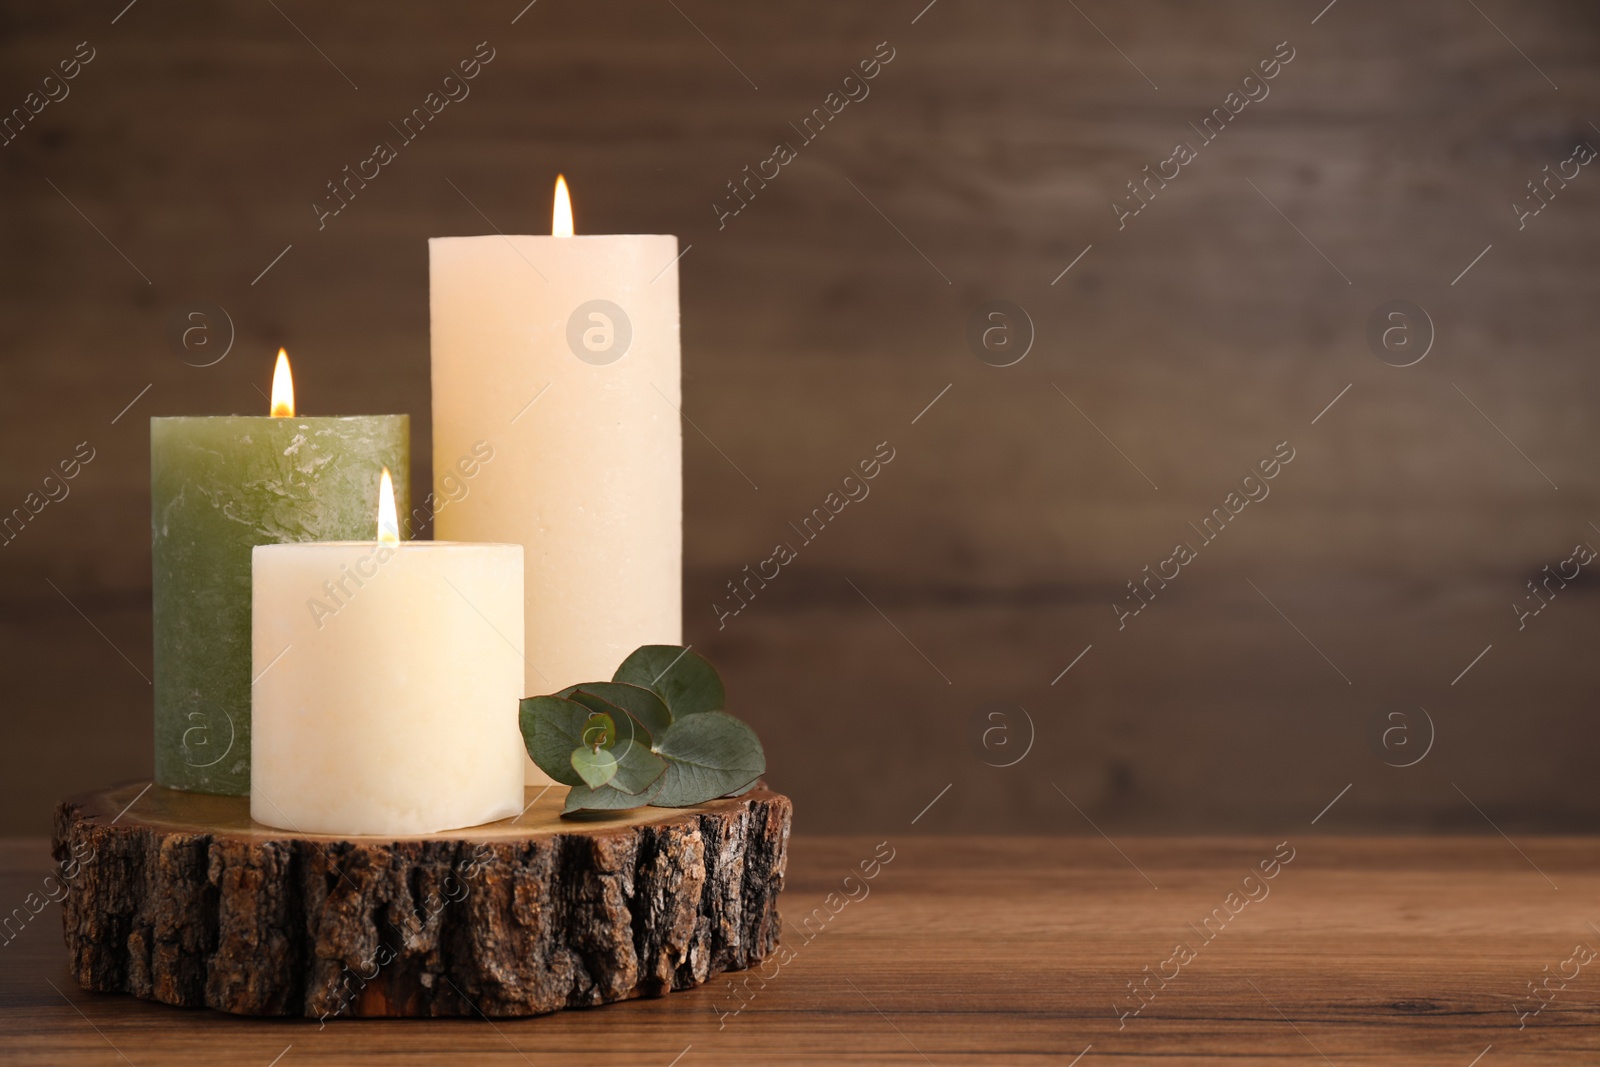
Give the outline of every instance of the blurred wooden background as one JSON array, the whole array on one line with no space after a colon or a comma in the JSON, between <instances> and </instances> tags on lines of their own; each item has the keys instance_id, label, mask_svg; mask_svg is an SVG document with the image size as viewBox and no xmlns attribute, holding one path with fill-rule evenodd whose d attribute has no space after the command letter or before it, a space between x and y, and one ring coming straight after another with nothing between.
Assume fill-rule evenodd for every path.
<instances>
[{"instance_id":1,"label":"blurred wooden background","mask_svg":"<svg viewBox=\"0 0 1600 1067\"><path fill-rule=\"evenodd\" d=\"M1587 167L1520 231L1510 204L1584 140L1599 147L1600 13L1574 0L1217 2L707 4L706 0L366 5L111 2L0 9L0 108L18 107L85 40L95 57L0 153L0 512L18 505L83 440L97 458L0 553L6 720L0 830L39 833L62 795L150 773L148 417L264 410L272 352L288 345L306 413L411 412L416 497L428 487L427 236L545 230L554 173L571 179L581 230L680 234L684 301L687 633L726 673L736 708L766 739L774 785L795 797L798 830L941 831L1250 831L1306 821L1349 786L1319 827L1594 830L1596 584L1585 572L1519 632L1511 604L1583 539L1599 546L1594 281L1600 176ZM719 631L711 605L883 440L897 458L749 607ZM1297 458L1125 631L1110 607L1282 440ZM484 40L493 62L322 231L310 206ZM1120 233L1109 205L1287 40L1295 59ZM886 40L895 59L721 231L711 205ZM1364 337L1372 310L1401 297L1425 307L1438 335L1426 360L1404 369L1378 361ZM968 318L993 298L1024 306L1038 334L1024 361L998 369L967 348ZM200 368L168 339L171 319L197 299L225 307L237 334L227 358Z\"/></svg>"}]
</instances>

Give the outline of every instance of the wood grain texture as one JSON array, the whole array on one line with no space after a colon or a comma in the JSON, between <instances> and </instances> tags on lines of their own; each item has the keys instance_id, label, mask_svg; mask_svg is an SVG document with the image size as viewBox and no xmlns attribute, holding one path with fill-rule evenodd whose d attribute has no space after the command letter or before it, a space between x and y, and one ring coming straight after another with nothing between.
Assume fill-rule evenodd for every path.
<instances>
[{"instance_id":1,"label":"wood grain texture","mask_svg":"<svg viewBox=\"0 0 1600 1067\"><path fill-rule=\"evenodd\" d=\"M1376 838L1321 837L1305 826L1270 837L1217 839L1101 838L792 838L781 950L761 967L670 996L527 1020L300 1021L247 1019L81 993L73 986L50 906L0 951L0 1024L9 1064L122 1063L267 1063L289 1048L281 1063L674 1064L1066 1064L1087 1050L1077 1066L1374 1063L1404 1067L1465 1067L1492 1045L1480 1063L1578 1067L1600 1059L1600 966L1588 965L1520 1029L1517 1011L1531 1004L1528 984L1559 970L1579 943L1600 947L1592 904L1600 890L1600 852L1593 838ZM1118 1006L1134 1002L1127 986L1162 966L1178 941L1201 942L1203 924L1286 839L1294 854L1179 975L1154 992L1143 1014L1119 1021ZM7 902L39 889L47 863L42 843L0 849Z\"/></svg>"},{"instance_id":2,"label":"wood grain texture","mask_svg":"<svg viewBox=\"0 0 1600 1067\"><path fill-rule=\"evenodd\" d=\"M429 456L426 237L544 228L556 171L573 181L580 228L680 235L685 379L686 640L716 661L811 830L892 829L950 780L958 787L918 829L1081 829L1036 767L1045 767L1100 826L1153 832L1266 831L1285 806L1314 809L1353 778L1344 827L1489 830L1452 780L1502 827L1580 832L1600 826L1590 758L1600 743L1596 584L1581 577L1521 632L1509 605L1600 522L1596 269L1600 259L1600 173L1590 166L1520 231L1509 203L1600 123L1600 11L1582 0L1383 3L1315 0L1077 0L711 3L622 0L576 5L522 0L371 7L177 0L116 8L8 5L0 14L0 109L15 106L82 39L99 54L0 156L0 515L85 439L98 457L0 553L0 644L13 719L0 787L0 827L41 835L60 795L149 774L148 416L261 411L277 345L288 345L308 413L411 412L416 457ZM1280 440L1300 449L1293 466L1122 633L1110 606ZM1298 52L1270 90L1120 232L1110 202L1286 39ZM319 231L311 205L484 39L497 58L351 205ZM711 203L885 39L897 58L722 230ZM711 607L884 439L898 458L725 629ZM1026 706L1040 728L1032 756L1008 777L983 766L967 745L974 710L996 698ZM1379 363L1363 336L1372 310L1398 296L1427 307L1439 331L1432 354L1407 370ZM1005 370L974 359L964 333L978 304L997 297L1023 304L1039 330L1029 357ZM231 355L209 368L186 364L167 337L173 314L191 298L225 306L238 332ZM1411 773L1393 772L1371 751L1371 726L1419 704L1436 714L1441 742Z\"/></svg>"},{"instance_id":3,"label":"wood grain texture","mask_svg":"<svg viewBox=\"0 0 1600 1067\"><path fill-rule=\"evenodd\" d=\"M68 890L62 913L74 977L83 989L247 1015L433 1017L534 1015L686 989L768 958L777 942L791 808L788 799L759 788L741 797L683 809L656 808L579 820L560 818L565 789L531 789L519 817L465 831L397 839L300 834L263 826L249 818L248 798L187 794L136 783L67 800L58 808L53 850Z\"/></svg>"}]
</instances>

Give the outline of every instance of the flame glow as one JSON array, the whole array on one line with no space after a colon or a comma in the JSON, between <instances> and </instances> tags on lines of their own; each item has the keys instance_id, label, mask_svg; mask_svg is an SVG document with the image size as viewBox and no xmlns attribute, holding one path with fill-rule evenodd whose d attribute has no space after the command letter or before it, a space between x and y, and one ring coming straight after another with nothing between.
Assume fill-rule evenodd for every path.
<instances>
[{"instance_id":1,"label":"flame glow","mask_svg":"<svg viewBox=\"0 0 1600 1067\"><path fill-rule=\"evenodd\" d=\"M572 237L575 232L572 208L569 191L564 175L558 175L555 187L552 223L552 235L559 237Z\"/></svg>"},{"instance_id":2,"label":"flame glow","mask_svg":"<svg viewBox=\"0 0 1600 1067\"><path fill-rule=\"evenodd\" d=\"M384 467L381 474L378 507L378 541L383 544L399 544L399 530L392 478L388 468Z\"/></svg>"},{"instance_id":3,"label":"flame glow","mask_svg":"<svg viewBox=\"0 0 1600 1067\"><path fill-rule=\"evenodd\" d=\"M270 416L275 417L293 417L295 413L295 404L292 377L286 351L281 347L278 353L272 382L270 404Z\"/></svg>"}]
</instances>

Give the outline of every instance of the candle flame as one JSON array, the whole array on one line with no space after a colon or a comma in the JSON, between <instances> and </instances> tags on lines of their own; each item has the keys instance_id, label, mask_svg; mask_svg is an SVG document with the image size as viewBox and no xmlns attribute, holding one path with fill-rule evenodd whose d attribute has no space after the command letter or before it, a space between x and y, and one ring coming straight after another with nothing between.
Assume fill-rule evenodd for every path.
<instances>
[{"instance_id":1,"label":"candle flame","mask_svg":"<svg viewBox=\"0 0 1600 1067\"><path fill-rule=\"evenodd\" d=\"M280 347L277 357L271 390L270 413L271 417L294 417L295 407L292 377L286 351Z\"/></svg>"},{"instance_id":2,"label":"candle flame","mask_svg":"<svg viewBox=\"0 0 1600 1067\"><path fill-rule=\"evenodd\" d=\"M383 544L399 544L399 531L397 513L392 478L389 470L385 465L381 474L378 507L378 541Z\"/></svg>"},{"instance_id":3,"label":"candle flame","mask_svg":"<svg viewBox=\"0 0 1600 1067\"><path fill-rule=\"evenodd\" d=\"M569 191L564 175L558 174L554 195L552 234L558 237L572 237L575 232L572 208Z\"/></svg>"}]
</instances>

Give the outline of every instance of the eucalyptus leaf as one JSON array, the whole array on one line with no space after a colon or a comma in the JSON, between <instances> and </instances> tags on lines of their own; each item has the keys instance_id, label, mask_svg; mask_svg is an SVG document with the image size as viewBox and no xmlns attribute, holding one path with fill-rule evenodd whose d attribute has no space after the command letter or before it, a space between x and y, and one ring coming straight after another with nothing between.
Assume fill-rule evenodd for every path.
<instances>
[{"instance_id":1,"label":"eucalyptus leaf","mask_svg":"<svg viewBox=\"0 0 1600 1067\"><path fill-rule=\"evenodd\" d=\"M593 749L598 748L608 748L615 742L617 735L616 723L611 714L605 711L595 711L591 709L591 713L584 722L580 738L580 745Z\"/></svg>"},{"instance_id":2,"label":"eucalyptus leaf","mask_svg":"<svg viewBox=\"0 0 1600 1067\"><path fill-rule=\"evenodd\" d=\"M666 761L651 751L647 745L628 739L620 740L609 752L617 759L617 770L609 784L620 791L635 796L643 793L659 781L667 769Z\"/></svg>"},{"instance_id":3,"label":"eucalyptus leaf","mask_svg":"<svg viewBox=\"0 0 1600 1067\"><path fill-rule=\"evenodd\" d=\"M520 723L529 754L544 772L571 788L562 815L625 810L645 805L686 807L748 792L767 770L761 743L751 728L724 711L727 693L713 665L684 646L651 645L639 648L623 662L610 682L581 683L554 695L529 698L521 702Z\"/></svg>"},{"instance_id":4,"label":"eucalyptus leaf","mask_svg":"<svg viewBox=\"0 0 1600 1067\"><path fill-rule=\"evenodd\" d=\"M607 784L616 777L620 763L611 750L600 748L578 747L570 753L569 762L589 788L598 788Z\"/></svg>"},{"instance_id":5,"label":"eucalyptus leaf","mask_svg":"<svg viewBox=\"0 0 1600 1067\"><path fill-rule=\"evenodd\" d=\"M652 802L661 806L680 807L703 803L743 789L766 772L765 754L754 731L738 719L719 711L708 711L677 720L657 741L656 752L667 760L667 769L661 780L660 792Z\"/></svg>"},{"instance_id":6,"label":"eucalyptus leaf","mask_svg":"<svg viewBox=\"0 0 1600 1067\"><path fill-rule=\"evenodd\" d=\"M569 687L556 695L582 703L594 710L611 713L617 721L620 737L632 737L648 747L652 744L652 737L664 731L671 723L672 717L661 697L651 690L635 685L610 682L595 682ZM624 723L623 711L637 721L638 727L630 729L630 724Z\"/></svg>"},{"instance_id":7,"label":"eucalyptus leaf","mask_svg":"<svg viewBox=\"0 0 1600 1067\"><path fill-rule=\"evenodd\" d=\"M584 725L593 712L580 703L552 696L540 696L521 700L519 712L519 722L527 751L537 766L558 783L571 786L583 785L583 779L571 765L570 756L575 748L581 747Z\"/></svg>"},{"instance_id":8,"label":"eucalyptus leaf","mask_svg":"<svg viewBox=\"0 0 1600 1067\"><path fill-rule=\"evenodd\" d=\"M661 778L656 783L638 795L627 794L608 784L595 790L580 784L570 790L562 812L563 816L584 812L597 812L625 810L653 803L661 785Z\"/></svg>"},{"instance_id":9,"label":"eucalyptus leaf","mask_svg":"<svg viewBox=\"0 0 1600 1067\"><path fill-rule=\"evenodd\" d=\"M708 661L684 647L667 645L645 645L626 658L614 675L613 682L631 684L652 690L663 699L673 719L724 709L726 702L725 689L718 673Z\"/></svg>"}]
</instances>

